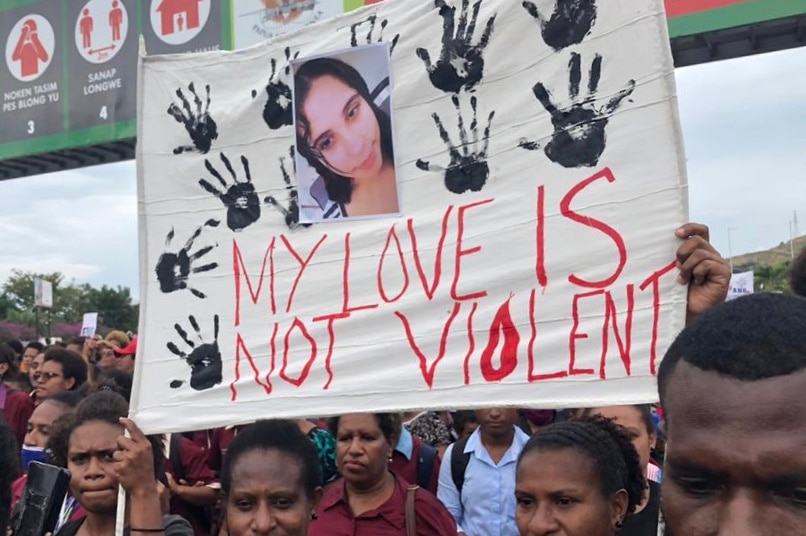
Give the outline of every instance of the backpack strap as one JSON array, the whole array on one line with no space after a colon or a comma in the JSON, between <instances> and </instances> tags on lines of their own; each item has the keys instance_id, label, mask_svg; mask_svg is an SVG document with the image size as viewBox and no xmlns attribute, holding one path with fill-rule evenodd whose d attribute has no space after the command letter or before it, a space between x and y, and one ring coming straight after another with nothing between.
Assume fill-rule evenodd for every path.
<instances>
[{"instance_id":1,"label":"backpack strap","mask_svg":"<svg viewBox=\"0 0 806 536\"><path fill-rule=\"evenodd\" d=\"M430 484L433 467L438 454L438 450L430 445L424 443L420 445L418 454L417 467L417 483L421 488L428 489Z\"/></svg>"},{"instance_id":2,"label":"backpack strap","mask_svg":"<svg viewBox=\"0 0 806 536\"><path fill-rule=\"evenodd\" d=\"M462 438L453 444L452 448L451 467L451 477L461 497L461 494L465 478L465 473L472 453L465 453L464 451L467 444L468 438Z\"/></svg>"},{"instance_id":3,"label":"backpack strap","mask_svg":"<svg viewBox=\"0 0 806 536\"><path fill-rule=\"evenodd\" d=\"M405 514L406 536L416 536L417 533L416 528L416 516L415 505L416 493L419 488L419 486L414 485L407 488L405 507Z\"/></svg>"}]
</instances>

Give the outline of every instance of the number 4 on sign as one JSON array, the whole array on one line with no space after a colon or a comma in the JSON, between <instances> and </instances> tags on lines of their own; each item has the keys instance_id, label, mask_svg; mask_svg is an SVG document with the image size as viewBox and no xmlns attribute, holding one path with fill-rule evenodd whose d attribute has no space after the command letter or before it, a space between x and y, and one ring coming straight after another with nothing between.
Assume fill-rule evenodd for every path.
<instances>
[{"instance_id":1,"label":"number 4 on sign","mask_svg":"<svg viewBox=\"0 0 806 536\"><path fill-rule=\"evenodd\" d=\"M105 104L100 110L99 117L102 119L106 120L108 117L108 112L107 107Z\"/></svg>"}]
</instances>

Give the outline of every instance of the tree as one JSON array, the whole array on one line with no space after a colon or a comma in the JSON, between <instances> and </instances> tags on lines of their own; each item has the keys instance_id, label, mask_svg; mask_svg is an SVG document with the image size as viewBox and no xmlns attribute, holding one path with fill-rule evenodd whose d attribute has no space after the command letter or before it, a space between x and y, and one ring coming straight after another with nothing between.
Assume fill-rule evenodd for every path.
<instances>
[{"instance_id":1,"label":"tree","mask_svg":"<svg viewBox=\"0 0 806 536\"><path fill-rule=\"evenodd\" d=\"M25 272L20 270L14 269L9 277L2 287L4 295L17 311L28 311L33 310L34 304L34 279L43 279L51 282L55 293L58 286L62 283L64 277L60 272L56 272L49 274L44 274L32 272Z\"/></svg>"},{"instance_id":2,"label":"tree","mask_svg":"<svg viewBox=\"0 0 806 536\"><path fill-rule=\"evenodd\" d=\"M45 333L44 326L49 320L51 326L81 323L85 313L97 312L99 316L99 326L132 331L137 329L139 306L133 305L130 289L119 286L115 288L105 285L100 288L95 288L88 284L65 283L62 273L41 274L13 269L12 274L2 286L0 297L0 320L10 325L35 327L37 314L34 309L34 279L42 279L50 281L53 285L53 307L47 312L39 312L40 333Z\"/></svg>"},{"instance_id":3,"label":"tree","mask_svg":"<svg viewBox=\"0 0 806 536\"><path fill-rule=\"evenodd\" d=\"M789 260L778 264L756 267L754 271L754 281L755 291L772 292L789 292L789 286L787 276L788 272Z\"/></svg>"},{"instance_id":4,"label":"tree","mask_svg":"<svg viewBox=\"0 0 806 536\"><path fill-rule=\"evenodd\" d=\"M76 323L82 321L84 313L94 310L90 297L88 293L93 288L88 285L76 286L71 284L69 285L62 285L58 289L54 289L54 306L51 312L54 322L71 323Z\"/></svg>"},{"instance_id":5,"label":"tree","mask_svg":"<svg viewBox=\"0 0 806 536\"><path fill-rule=\"evenodd\" d=\"M10 313L15 310L15 306L10 297L4 293L0 295L0 318L7 318Z\"/></svg>"},{"instance_id":6,"label":"tree","mask_svg":"<svg viewBox=\"0 0 806 536\"><path fill-rule=\"evenodd\" d=\"M138 318L138 308L132 305L132 300L129 288L119 286L115 289L105 285L98 289L87 286L88 300L95 308L99 315L99 324L105 326L118 329L136 331Z\"/></svg>"}]
</instances>

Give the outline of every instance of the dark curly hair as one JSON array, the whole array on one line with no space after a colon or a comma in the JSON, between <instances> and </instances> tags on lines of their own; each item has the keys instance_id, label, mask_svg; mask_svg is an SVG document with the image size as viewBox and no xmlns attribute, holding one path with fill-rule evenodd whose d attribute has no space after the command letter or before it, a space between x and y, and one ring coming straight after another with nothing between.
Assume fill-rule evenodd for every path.
<instances>
[{"instance_id":1,"label":"dark curly hair","mask_svg":"<svg viewBox=\"0 0 806 536\"><path fill-rule=\"evenodd\" d=\"M305 62L294 74L294 109L296 114L297 132L297 147L299 152L324 180L327 192L331 201L343 205L350 202L353 188L353 179L335 173L322 161L323 159L310 144L310 123L303 113L304 104L313 83L320 77L329 76L337 79L358 92L371 108L379 124L381 135L381 151L386 161L393 162L392 130L390 117L375 104L366 82L357 70L343 61L332 58L320 58Z\"/></svg>"},{"instance_id":2,"label":"dark curly hair","mask_svg":"<svg viewBox=\"0 0 806 536\"><path fill-rule=\"evenodd\" d=\"M74 383L70 390L76 390L82 387L87 380L88 376L87 365L82 356L70 350L56 346L52 346L45 351L44 356L44 362L56 362L62 365L63 374L65 379L74 379Z\"/></svg>"},{"instance_id":3,"label":"dark curly hair","mask_svg":"<svg viewBox=\"0 0 806 536\"><path fill-rule=\"evenodd\" d=\"M316 488L322 485L322 478L317 451L311 440L306 436L302 432L294 422L285 420L263 420L247 427L240 431L228 448L224 458L220 478L222 490L225 496L229 494L232 483L232 471L237 461L246 454L255 450L277 450L296 458L300 467L300 477L308 497L312 498Z\"/></svg>"},{"instance_id":4,"label":"dark curly hair","mask_svg":"<svg viewBox=\"0 0 806 536\"><path fill-rule=\"evenodd\" d=\"M385 438L390 444L394 444L395 440L399 437L401 430L402 423L400 414L394 413L377 413L371 414L375 419L379 427ZM328 419L328 429L334 437L338 438L338 429L340 421L343 416L336 416Z\"/></svg>"},{"instance_id":5,"label":"dark curly hair","mask_svg":"<svg viewBox=\"0 0 806 536\"><path fill-rule=\"evenodd\" d=\"M518 467L522 464L526 455L533 451L553 451L567 449L574 449L583 454L592 462L591 466L598 474L603 496L609 497L623 488L628 494L627 514L631 514L642 501L647 485L638 455L626 430L609 419L598 416L578 420L552 424L537 431L525 445L518 459Z\"/></svg>"},{"instance_id":6,"label":"dark curly hair","mask_svg":"<svg viewBox=\"0 0 806 536\"><path fill-rule=\"evenodd\" d=\"M35 341L33 341L28 343L25 347L26 351L29 348L34 348L39 353L43 352L45 348L45 347L42 343Z\"/></svg>"}]
</instances>

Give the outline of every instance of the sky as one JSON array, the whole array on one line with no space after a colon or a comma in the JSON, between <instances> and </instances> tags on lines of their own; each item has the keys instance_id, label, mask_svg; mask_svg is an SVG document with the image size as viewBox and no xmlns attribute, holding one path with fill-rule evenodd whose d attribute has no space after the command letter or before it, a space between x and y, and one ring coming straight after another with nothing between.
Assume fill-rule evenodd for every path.
<instances>
[{"instance_id":1,"label":"sky","mask_svg":"<svg viewBox=\"0 0 806 536\"><path fill-rule=\"evenodd\" d=\"M676 73L680 113L688 164L690 220L705 223L711 227L711 241L723 255L734 255L768 248L789 240L793 212L797 212L800 235L806 234L806 93L806 47L787 51L678 69ZM136 177L134 161L130 161L0 182L3 216L0 220L0 282L5 281L12 269L63 273L68 280L95 285L127 286L135 296L139 293Z\"/></svg>"}]
</instances>

